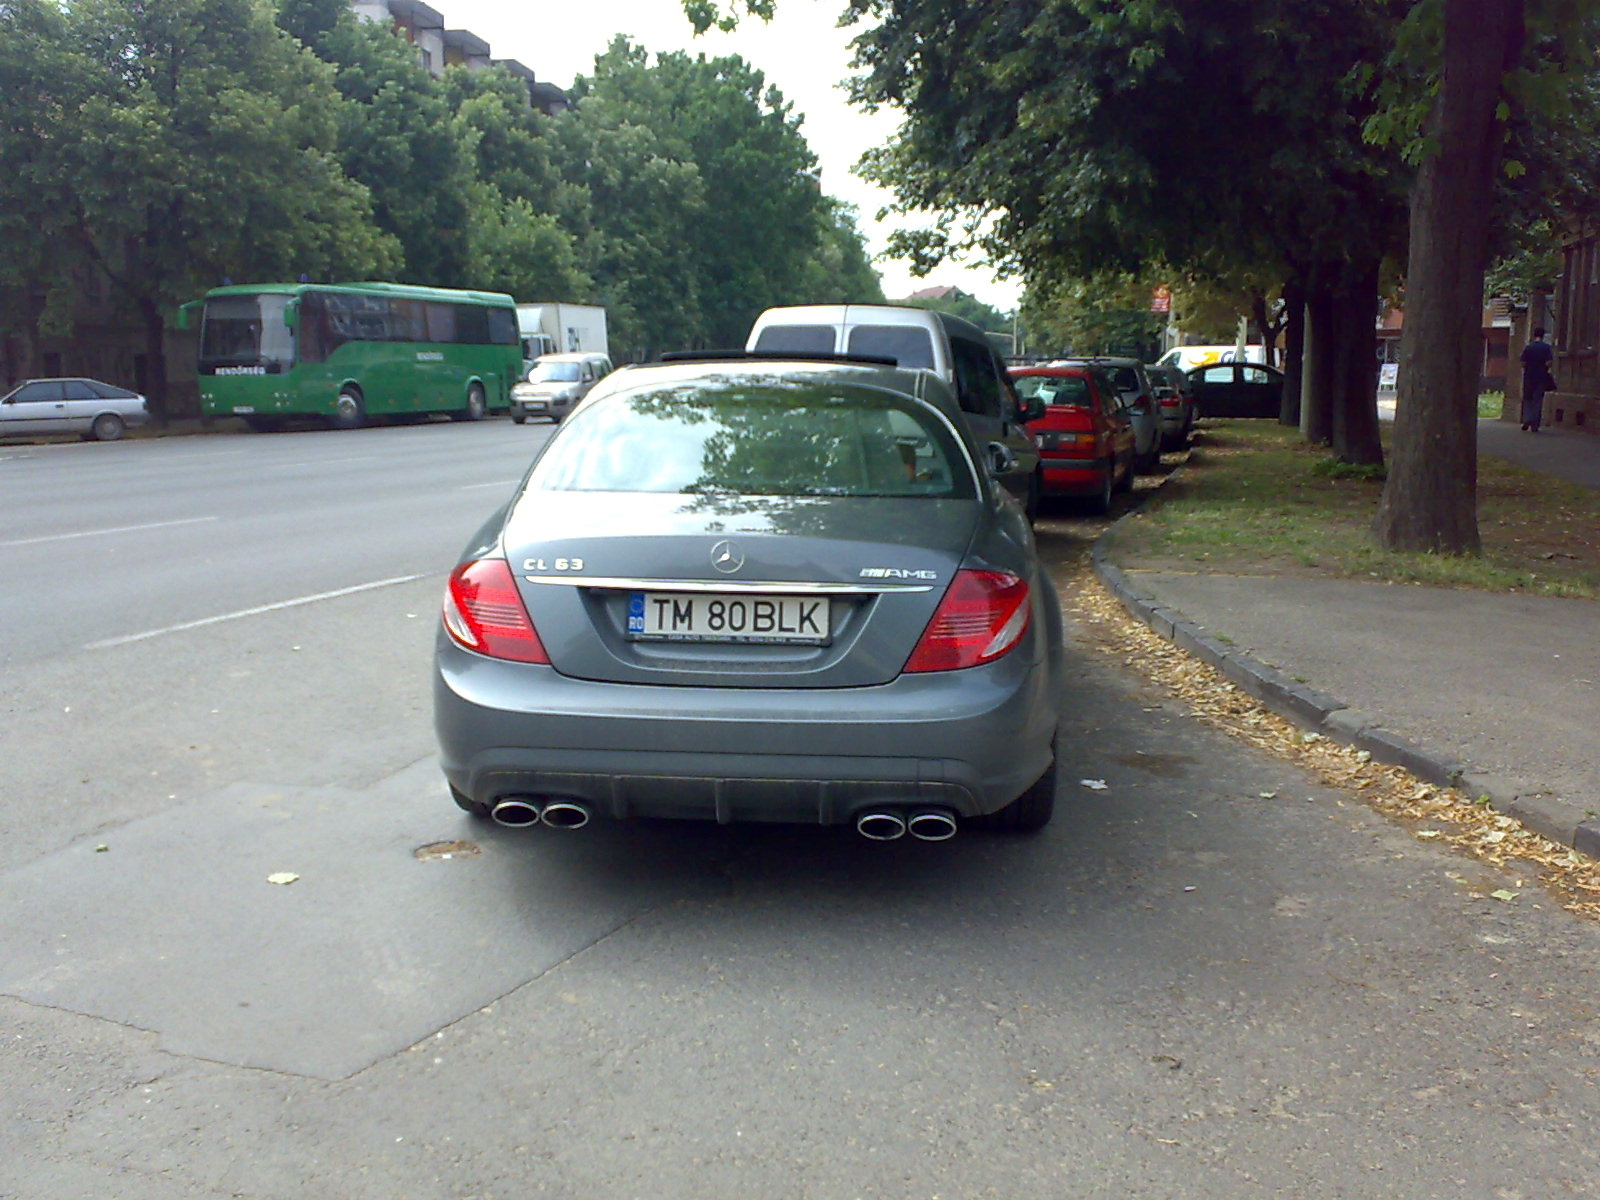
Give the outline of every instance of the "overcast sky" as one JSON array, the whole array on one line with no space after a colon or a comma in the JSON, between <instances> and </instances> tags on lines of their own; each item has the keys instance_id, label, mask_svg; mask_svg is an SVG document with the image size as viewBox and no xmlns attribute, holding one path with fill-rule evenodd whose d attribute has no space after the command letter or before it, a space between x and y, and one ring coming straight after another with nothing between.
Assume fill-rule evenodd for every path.
<instances>
[{"instance_id":1,"label":"overcast sky","mask_svg":"<svg viewBox=\"0 0 1600 1200\"><path fill-rule=\"evenodd\" d=\"M735 33L694 36L677 0L579 0L563 4L512 3L508 0L430 0L450 28L470 30L490 43L493 57L517 59L540 79L566 88L577 74L592 74L594 58L620 32L653 53L681 50L713 57L736 52L765 75L804 118L801 130L822 165L823 190L857 206L860 226L874 255L882 251L892 225L876 223L876 212L887 203L887 194L857 178L850 170L865 150L889 139L899 122L891 112L872 116L850 106L839 84L849 73L849 31L835 28L844 0L779 0L777 18L769 25L747 17ZM876 260L887 296L896 300L921 287L954 284L1004 312L1016 307L1021 285L1015 280L998 281L986 270L946 266L924 279L914 278L902 261Z\"/></svg>"}]
</instances>

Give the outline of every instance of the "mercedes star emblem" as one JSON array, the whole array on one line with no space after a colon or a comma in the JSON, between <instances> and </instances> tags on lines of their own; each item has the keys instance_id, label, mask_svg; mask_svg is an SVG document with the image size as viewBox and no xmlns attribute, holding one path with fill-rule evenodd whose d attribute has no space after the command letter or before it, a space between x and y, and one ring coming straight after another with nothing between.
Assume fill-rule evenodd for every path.
<instances>
[{"instance_id":1,"label":"mercedes star emblem","mask_svg":"<svg viewBox=\"0 0 1600 1200\"><path fill-rule=\"evenodd\" d=\"M730 574L738 572L743 566L745 561L743 553L732 541L723 540L716 543L711 550L711 562L714 569L721 573Z\"/></svg>"}]
</instances>

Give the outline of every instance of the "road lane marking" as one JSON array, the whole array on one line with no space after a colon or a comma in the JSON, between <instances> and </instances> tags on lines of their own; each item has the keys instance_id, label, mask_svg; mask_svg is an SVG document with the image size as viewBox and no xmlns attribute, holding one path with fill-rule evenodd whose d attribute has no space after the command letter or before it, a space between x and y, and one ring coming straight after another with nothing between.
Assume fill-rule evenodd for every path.
<instances>
[{"instance_id":1,"label":"road lane marking","mask_svg":"<svg viewBox=\"0 0 1600 1200\"><path fill-rule=\"evenodd\" d=\"M55 541L164 528L214 521L219 517L209 516L145 524L85 531L0 542L0 546L5 548L40 544Z\"/></svg>"},{"instance_id":2,"label":"road lane marking","mask_svg":"<svg viewBox=\"0 0 1600 1200\"><path fill-rule=\"evenodd\" d=\"M458 485L457 490L469 490L487 488L496 488L514 486L522 481L520 477L515 479L465 485Z\"/></svg>"},{"instance_id":3,"label":"road lane marking","mask_svg":"<svg viewBox=\"0 0 1600 1200\"><path fill-rule=\"evenodd\" d=\"M277 611L414 581L428 576L424 574L412 574L301 597L196 620L135 634L107 639L87 644L83 649L90 650L113 647L212 625Z\"/></svg>"}]
</instances>

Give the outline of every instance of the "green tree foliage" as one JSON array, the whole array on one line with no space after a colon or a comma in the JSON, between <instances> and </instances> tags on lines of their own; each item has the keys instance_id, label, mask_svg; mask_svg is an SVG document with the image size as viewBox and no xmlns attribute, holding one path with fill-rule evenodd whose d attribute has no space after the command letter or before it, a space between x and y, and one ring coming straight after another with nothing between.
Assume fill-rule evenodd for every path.
<instances>
[{"instance_id":1,"label":"green tree foliage","mask_svg":"<svg viewBox=\"0 0 1600 1200\"><path fill-rule=\"evenodd\" d=\"M1022 313L1034 354L1115 354L1151 359L1157 347L1165 317L1150 311L1150 300L1155 284L1143 273L1105 271L1082 279L1059 274L1032 284L1024 298Z\"/></svg>"},{"instance_id":2,"label":"green tree foliage","mask_svg":"<svg viewBox=\"0 0 1600 1200\"><path fill-rule=\"evenodd\" d=\"M596 62L594 75L574 84L578 121L587 125L599 120L612 130L647 129L655 142L653 152L693 173L698 182L698 211L669 234L687 252L692 294L698 314L689 336L701 344L738 345L760 309L790 300L802 284L828 224L828 212L810 174L816 164L789 104L738 56L711 60L679 53L660 55L652 65L646 50L620 38ZM676 257L676 251L653 245L652 256ZM596 209L597 227L613 227Z\"/></svg>"},{"instance_id":3,"label":"green tree foliage","mask_svg":"<svg viewBox=\"0 0 1600 1200\"><path fill-rule=\"evenodd\" d=\"M827 295L871 299L882 296L849 212L816 190L812 157L789 106L742 60L667 55L652 66L645 51L623 42L598 60L578 110L550 118L529 107L526 86L503 71L427 73L391 28L356 19L341 0L0 0L0 332L69 334L88 320L140 323L157 407L164 401L163 333L173 310L222 280L385 278L509 291L519 297L607 304L623 358L681 346L739 343L760 307Z\"/></svg>"},{"instance_id":4,"label":"green tree foliage","mask_svg":"<svg viewBox=\"0 0 1600 1200\"><path fill-rule=\"evenodd\" d=\"M345 173L371 191L376 223L403 246L404 260L396 275L399 281L451 287L471 286L472 234L467 201L473 177L468 150L459 140L443 90L420 66L411 47L389 29L344 12L309 44L318 56L335 66L335 84L347 103L337 109L338 157Z\"/></svg>"},{"instance_id":5,"label":"green tree foliage","mask_svg":"<svg viewBox=\"0 0 1600 1200\"><path fill-rule=\"evenodd\" d=\"M603 97L593 97L554 124L566 178L581 187L588 200L589 221L577 234L582 260L595 282L594 299L607 307L614 358L645 359L662 350L706 344L701 304L701 268L686 232L707 220L704 184L695 165L673 158L650 124L630 121Z\"/></svg>"},{"instance_id":6,"label":"green tree foliage","mask_svg":"<svg viewBox=\"0 0 1600 1200\"><path fill-rule=\"evenodd\" d=\"M595 286L580 264L577 240L571 230L588 218L588 199L582 190L565 180L557 167L555 146L550 134L551 119L529 106L525 85L503 70L447 72L442 82L446 99L454 115L453 137L466 154L474 180L467 188L468 235L466 276L474 287L502 290L524 299L549 298L588 302Z\"/></svg>"},{"instance_id":7,"label":"green tree foliage","mask_svg":"<svg viewBox=\"0 0 1600 1200\"><path fill-rule=\"evenodd\" d=\"M1356 373L1372 370L1370 335L1379 265L1400 235L1404 179L1395 177L1396 157L1365 142L1363 121L1375 105L1373 81L1358 68L1381 59L1399 4L1322 0L1275 8L1238 0L1148 0L1123 6L1080 0L998 6L978 0L853 0L851 15L879 21L859 35L857 96L865 103L900 106L908 116L897 140L871 156L871 174L895 190L902 210L932 212L933 225L900 234L891 248L912 255L922 269L967 248L1030 279L1056 274L1089 279L1104 271L1142 271L1161 261L1196 277L1225 276L1240 264L1280 263L1284 274L1302 277L1323 314L1323 362L1344 367L1321 381L1325 411L1350 418L1314 434L1358 461L1378 453L1374 384L1363 387Z\"/></svg>"},{"instance_id":8,"label":"green tree foliage","mask_svg":"<svg viewBox=\"0 0 1600 1200\"><path fill-rule=\"evenodd\" d=\"M41 284L49 289L80 287L85 276L104 278L114 299L141 322L154 381L164 380L163 336L170 311L224 277L281 277L301 270L379 272L395 262L395 247L371 226L369 195L343 175L333 154L338 103L325 68L273 25L270 8L259 0L80 0L48 20L34 20L25 49L56 68L35 79L36 139L22 149L31 158L27 177L44 189L21 207L48 206L47 228L54 234ZM66 314L78 301L55 294L46 309ZM7 16L40 9L22 0Z\"/></svg>"},{"instance_id":9,"label":"green tree foliage","mask_svg":"<svg viewBox=\"0 0 1600 1200\"><path fill-rule=\"evenodd\" d=\"M837 199L825 197L827 216L819 244L808 262L792 299L796 303L881 303L885 300L881 279L875 270L858 227L854 208Z\"/></svg>"},{"instance_id":10,"label":"green tree foliage","mask_svg":"<svg viewBox=\"0 0 1600 1200\"><path fill-rule=\"evenodd\" d=\"M70 229L70 212L62 203L71 189L55 168L69 110L86 88L86 65L74 52L60 8L42 0L8 0L0 5L0 248L0 317L4 328L32 327L54 332L70 319L73 300L67 289L49 287L54 260Z\"/></svg>"}]
</instances>

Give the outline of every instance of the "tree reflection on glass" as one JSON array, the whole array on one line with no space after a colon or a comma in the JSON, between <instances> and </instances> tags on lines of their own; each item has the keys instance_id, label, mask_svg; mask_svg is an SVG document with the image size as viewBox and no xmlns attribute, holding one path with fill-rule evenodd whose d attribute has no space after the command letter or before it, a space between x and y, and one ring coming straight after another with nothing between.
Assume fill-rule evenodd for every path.
<instances>
[{"instance_id":1,"label":"tree reflection on glass","mask_svg":"<svg viewBox=\"0 0 1600 1200\"><path fill-rule=\"evenodd\" d=\"M974 499L978 492L965 458L947 427L914 400L896 393L859 384L719 374L686 383L606 396L578 412L543 457L530 480L530 489L678 493L729 500L739 497L906 497Z\"/></svg>"}]
</instances>

